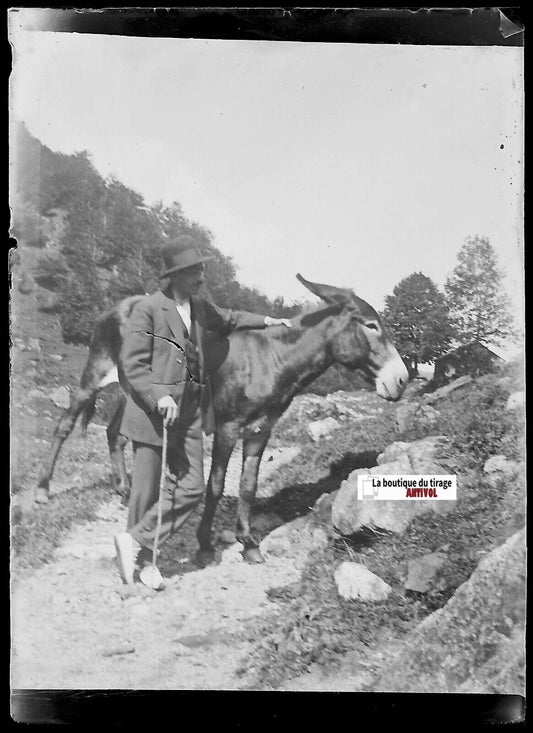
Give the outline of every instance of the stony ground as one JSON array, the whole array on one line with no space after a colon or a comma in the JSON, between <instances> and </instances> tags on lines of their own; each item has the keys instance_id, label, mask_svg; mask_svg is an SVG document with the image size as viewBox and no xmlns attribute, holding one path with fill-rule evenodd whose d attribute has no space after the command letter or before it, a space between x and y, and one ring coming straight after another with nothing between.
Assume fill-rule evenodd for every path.
<instances>
[{"instance_id":1,"label":"stony ground","mask_svg":"<svg viewBox=\"0 0 533 733\"><path fill-rule=\"evenodd\" d=\"M123 586L116 569L113 535L125 528L126 510L118 496L112 496L96 510L96 520L74 525L55 552L52 561L36 570L27 570L12 579L13 648L12 683L14 687L53 688L234 689L248 682L237 674L241 657L249 650L252 637L251 626L257 616L276 616L277 605L267 599L267 590L296 582L307 555L296 544L283 559L269 554L262 566L251 566L243 562L239 543L219 545L218 564L201 570L191 562L196 547L190 542L187 551L162 561L169 580L164 591L156 593L136 584L133 590ZM289 446L267 449L260 482L299 451ZM229 498L237 496L241 457L236 449L229 468L226 489ZM91 426L88 437L94 451L105 456L105 432L101 426ZM53 483L54 492L67 489L82 478L75 474L71 479ZM75 434L71 440L72 450L82 439ZM231 540L231 531L227 530L226 539ZM207 450L206 467L210 464Z\"/></svg>"}]
</instances>

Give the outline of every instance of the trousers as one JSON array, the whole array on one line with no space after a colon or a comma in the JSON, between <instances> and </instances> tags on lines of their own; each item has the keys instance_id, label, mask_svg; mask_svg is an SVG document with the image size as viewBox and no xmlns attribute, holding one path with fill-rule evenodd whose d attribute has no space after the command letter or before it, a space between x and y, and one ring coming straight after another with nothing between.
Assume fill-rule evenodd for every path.
<instances>
[{"instance_id":1,"label":"trousers","mask_svg":"<svg viewBox=\"0 0 533 733\"><path fill-rule=\"evenodd\" d=\"M191 384L190 389L186 389L181 402L179 418L168 430L167 459L169 471L173 476L173 480L166 480L162 496L161 507L162 520L159 540L161 544L172 534L183 525L201 500L205 490L203 467L203 443L202 420L198 385ZM128 515L127 530L144 548L153 549L157 523L159 496L159 484L162 467L162 446L133 442L134 463Z\"/></svg>"}]
</instances>

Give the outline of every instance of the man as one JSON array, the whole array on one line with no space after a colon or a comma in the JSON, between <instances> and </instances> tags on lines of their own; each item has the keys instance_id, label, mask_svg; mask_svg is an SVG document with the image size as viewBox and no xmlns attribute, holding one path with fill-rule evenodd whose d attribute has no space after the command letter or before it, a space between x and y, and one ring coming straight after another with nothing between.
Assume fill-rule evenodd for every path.
<instances>
[{"instance_id":1,"label":"man","mask_svg":"<svg viewBox=\"0 0 533 733\"><path fill-rule=\"evenodd\" d=\"M167 242L161 250L166 270L160 275L171 279L168 287L142 299L133 310L123 344L122 361L124 374L131 387L120 432L133 441L134 461L127 530L114 537L120 574L125 583L132 583L137 560L152 553L158 518L158 488L161 471L163 424L168 427L167 461L170 471L177 478L174 486L165 486L161 504L160 541L164 541L185 522L201 499L204 491L202 429L202 415L209 414L210 388L204 360L204 337L207 330L227 334L236 329L262 328L279 325L291 326L290 321L220 308L196 296L204 280L204 262L211 258L203 256L192 236L182 235ZM163 586L163 579L154 567L150 581L153 587Z\"/></svg>"}]
</instances>

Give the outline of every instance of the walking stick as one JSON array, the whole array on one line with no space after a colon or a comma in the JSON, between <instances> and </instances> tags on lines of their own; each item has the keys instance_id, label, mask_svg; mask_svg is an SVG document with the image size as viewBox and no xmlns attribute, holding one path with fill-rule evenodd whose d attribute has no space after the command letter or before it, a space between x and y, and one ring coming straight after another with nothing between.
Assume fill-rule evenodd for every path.
<instances>
[{"instance_id":1,"label":"walking stick","mask_svg":"<svg viewBox=\"0 0 533 733\"><path fill-rule=\"evenodd\" d=\"M168 430L165 421L163 427L162 461L159 488L158 511L155 537L154 540L152 558L152 565L143 568L140 575L142 582L146 585L156 590L160 589L161 585L155 581L155 571L157 568L157 557L158 545L162 521L162 500L165 483L167 458Z\"/></svg>"}]
</instances>

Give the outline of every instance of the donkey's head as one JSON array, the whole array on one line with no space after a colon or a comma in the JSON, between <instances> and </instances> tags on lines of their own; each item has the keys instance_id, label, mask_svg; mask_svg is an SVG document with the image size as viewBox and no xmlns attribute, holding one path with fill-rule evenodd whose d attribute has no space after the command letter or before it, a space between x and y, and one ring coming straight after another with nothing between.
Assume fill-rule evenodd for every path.
<instances>
[{"instance_id":1,"label":"donkey's head","mask_svg":"<svg viewBox=\"0 0 533 733\"><path fill-rule=\"evenodd\" d=\"M405 365L392 342L386 328L378 314L368 303L357 297L352 290L307 281L298 273L297 278L303 285L329 305L337 308L338 316L335 320L335 325L330 342L331 355L335 361L352 370L361 370L367 379L375 384L377 393L385 399L395 401L400 398L408 381L408 373Z\"/></svg>"}]
</instances>

